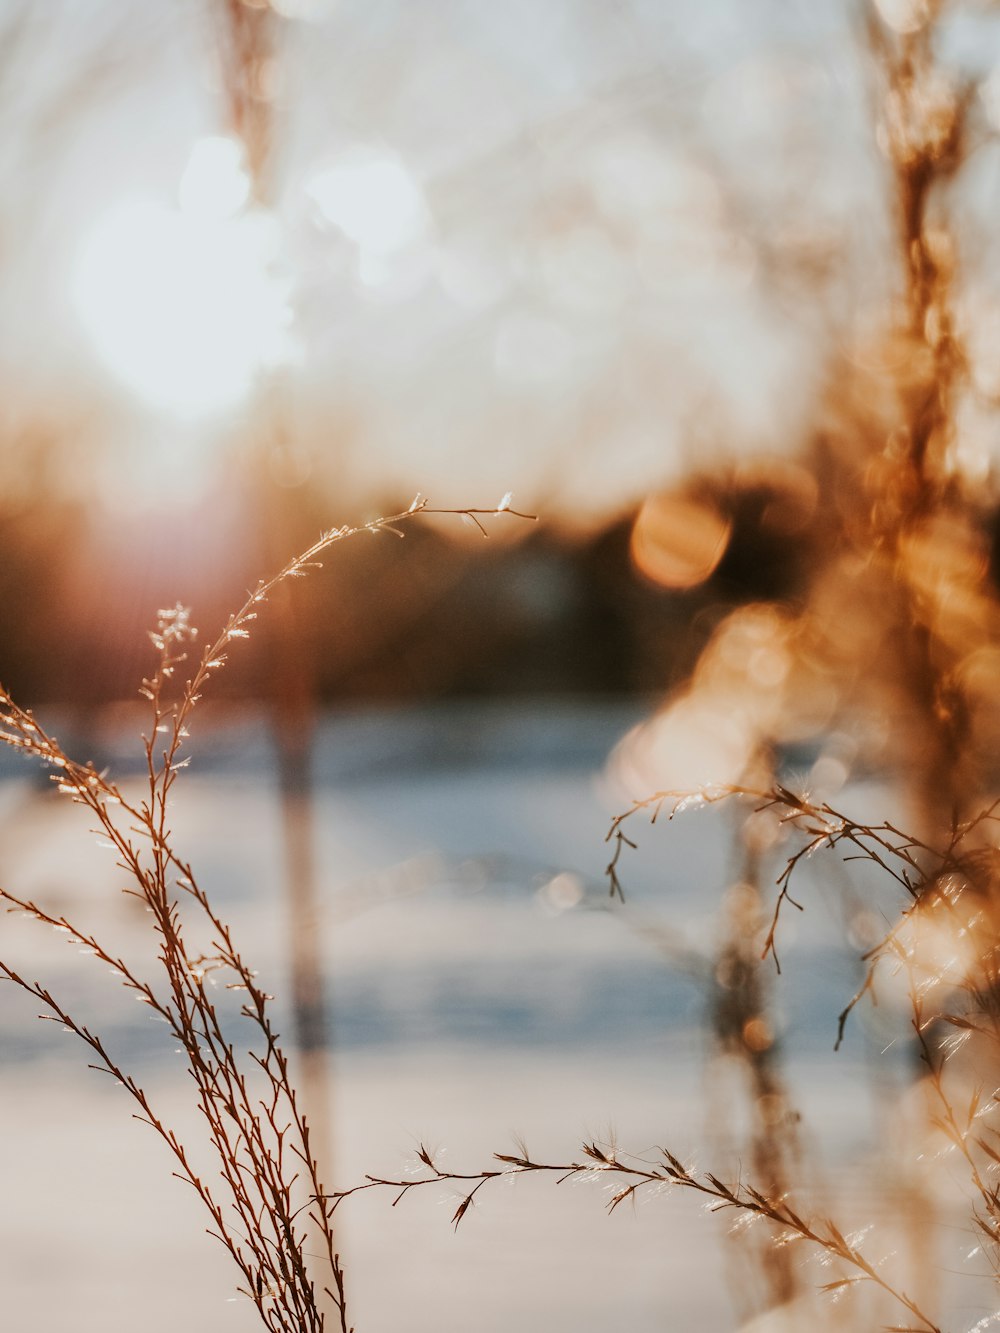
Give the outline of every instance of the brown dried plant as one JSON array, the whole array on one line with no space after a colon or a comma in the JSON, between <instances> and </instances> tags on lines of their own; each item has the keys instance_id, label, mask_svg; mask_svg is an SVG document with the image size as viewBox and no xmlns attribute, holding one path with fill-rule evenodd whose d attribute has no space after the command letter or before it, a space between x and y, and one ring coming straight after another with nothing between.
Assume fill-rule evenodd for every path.
<instances>
[{"instance_id":1,"label":"brown dried plant","mask_svg":"<svg viewBox=\"0 0 1000 1333\"><path fill-rule=\"evenodd\" d=\"M828 1284L831 1289L869 1279L903 1305L922 1322L923 1333L940 1333L939 1329L903 1294L890 1285L855 1245L844 1237L832 1221L807 1222L785 1199L771 1199L746 1182L727 1185L711 1173L694 1173L666 1148L657 1149L654 1157L627 1153L613 1145L593 1140L581 1144L582 1159L557 1164L533 1160L524 1144L518 1144L518 1153L494 1153L495 1167L465 1174L443 1169L422 1144L417 1151L426 1174L401 1180L368 1175L364 1183L335 1195L336 1203L363 1191L388 1188L396 1191L394 1207L412 1190L442 1182L461 1185L468 1190L460 1199L450 1221L457 1227L465 1216L479 1191L490 1182L530 1174L554 1176L558 1185L577 1179L614 1184L614 1192L606 1205L610 1213L643 1191L681 1187L715 1200L714 1210L731 1208L766 1219L785 1232L812 1242L859 1271L854 1276Z\"/></svg>"},{"instance_id":2,"label":"brown dried plant","mask_svg":"<svg viewBox=\"0 0 1000 1333\"><path fill-rule=\"evenodd\" d=\"M779 875L770 924L763 932L763 956L778 964L777 945L782 915L789 906L805 910L791 889L798 870L818 852L839 850L845 860L864 860L889 877L899 891L900 915L864 955L866 971L862 986L831 1024L838 1048L852 1011L863 997L875 994L879 968L902 968L909 980L913 1029L931 1090L931 1123L966 1163L972 1219L994 1273L1000 1283L1000 1189L994 1181L1000 1160L1000 1105L982 1084L968 1088L967 1073L951 1065L973 1039L994 1051L1000 1044L1000 935L982 907L983 882L995 879L999 856L981 851L983 829L1000 821L1000 800L954 830L942 848L904 832L894 822L866 823L777 783L769 788L730 787L691 792L660 791L638 801L614 819L607 835L614 848L607 870L611 895L622 899L621 856L637 843L624 829L638 815L671 820L697 807L737 800L757 816L770 812L785 830L800 837L799 845L787 856ZM394 1191L394 1207L413 1190L444 1183L463 1189L451 1219L457 1228L482 1190L492 1183L529 1174L562 1182L586 1180L614 1187L606 1206L612 1212L629 1199L678 1187L709 1199L713 1210L730 1210L771 1225L770 1248L785 1255L792 1240L804 1241L841 1268L842 1275L821 1284L820 1291L841 1294L866 1282L892 1298L914 1322L889 1326L899 1333L942 1333L941 1326L852 1235L827 1216L815 1217L793 1199L799 1182L789 1178L776 1183L743 1178L727 1183L718 1173L688 1167L667 1147L643 1154L625 1152L616 1145L590 1141L582 1144L582 1157L555 1163L535 1159L521 1141L515 1153L494 1152L492 1166L464 1172L443 1168L422 1144L417 1153L424 1172L397 1178L370 1174L361 1185L335 1193L328 1202L329 1216L346 1198L373 1189ZM965 943L961 964L944 974L928 966L925 926ZM765 1093L773 1090L766 1069L757 1074ZM952 1036L941 1041L934 1032L941 1024L951 1028ZM765 1152L763 1167L774 1166Z\"/></svg>"},{"instance_id":3,"label":"brown dried plant","mask_svg":"<svg viewBox=\"0 0 1000 1333\"><path fill-rule=\"evenodd\" d=\"M826 849L864 860L899 891L899 912L864 956L864 982L831 1023L839 1046L854 1007L875 995L882 971L898 970L908 982L910 1020L930 1128L965 1164L965 1183L952 1182L994 1274L1000 1279L1000 882L996 756L1000 733L1000 630L998 489L983 422L993 431L1000 395L988 388L968 341L978 255L960 256L956 220L964 167L992 136L974 80L943 65L944 22L962 6L939 0L864 5L878 146L884 163L897 274L876 332L837 331L848 355L834 360L812 434L798 459L763 460L685 482L679 493L651 498L636 524L637 546L664 550L665 585L691 591L675 574L703 567L706 541L716 568L736 533L744 552L781 556L781 587L746 600L709 587L685 654L691 666L641 744L667 767L695 732L707 754L723 732L716 786L668 782L613 821L608 873L612 898L623 898L620 870L635 814L678 813L693 805L736 799L775 817L782 835L801 839L780 870L770 924L759 931L760 951L777 965L782 913L801 906L791 888L803 862ZM772 1178L724 1184L722 1174L693 1172L665 1148L653 1162L590 1142L579 1159L556 1165L501 1153L489 1169L466 1174L444 1171L425 1150L419 1179L370 1178L359 1189L395 1188L397 1202L413 1188L447 1180L466 1188L453 1219L457 1225L489 1180L532 1172L577 1179L587 1175L621 1182L609 1205L672 1184L771 1223L778 1244L791 1232L847 1268L828 1290L875 1284L907 1312L907 1328L939 1329L929 1311L935 1205L914 1169L905 1180L912 1274L895 1282L831 1221L809 1221L799 1180L773 1125L751 1154ZM885 774L910 813L900 821L853 817L821 798L793 792L762 759L792 742L822 747L814 772L840 770L834 789L856 770ZM743 975L732 1012L716 1016L716 1037L724 1042L729 1018L766 1023L766 999L748 951L730 940L722 958ZM766 1098L773 1068L753 1068L754 1051L743 1049L755 1104ZM765 877L759 864L746 877L759 899ZM698 532L688 551L677 515ZM742 944L759 936L749 923ZM782 1300L779 1272L772 1303Z\"/></svg>"},{"instance_id":4,"label":"brown dried plant","mask_svg":"<svg viewBox=\"0 0 1000 1333\"><path fill-rule=\"evenodd\" d=\"M0 686L0 741L49 767L60 792L89 811L129 880L125 892L139 899L150 916L157 963L150 976L103 945L93 934L36 903L0 888L0 898L10 909L63 933L100 961L165 1024L184 1052L215 1171L207 1176L198 1164L207 1144L186 1145L159 1116L146 1093L95 1032L77 1018L47 986L0 960L0 974L39 1000L48 1018L82 1039L94 1057L92 1067L110 1074L138 1104L136 1116L157 1131L173 1155L176 1175L192 1187L210 1215L209 1233L222 1243L240 1271L240 1288L271 1333L320 1333L329 1324L323 1295L331 1301L341 1333L349 1333L344 1274L334 1242L330 1205L290 1064L272 1022L269 996L238 949L229 925L218 915L194 871L175 846L170 824L171 791L188 758L182 757L192 713L235 642L249 637L251 626L277 587L320 567L320 558L333 544L362 534L403 533L401 525L420 515L455 513L485 532L484 517L516 512L507 497L494 509L434 510L419 495L406 511L361 525L331 529L271 578L260 582L201 656L180 689L175 686L197 634L184 607L162 610L151 638L159 660L140 690L150 708L143 795L131 798L109 775L70 758L30 710L21 707ZM220 994L239 997L238 1016L226 1013ZM236 1028L251 1033L246 1051L233 1039Z\"/></svg>"},{"instance_id":5,"label":"brown dried plant","mask_svg":"<svg viewBox=\"0 0 1000 1333\"><path fill-rule=\"evenodd\" d=\"M1000 1092L992 1091L1000 1046L1000 944L995 905L1000 861L994 828L1000 819L1000 800L996 800L969 820L953 824L948 840L939 847L888 822L871 823L849 816L826 801L812 800L776 782L769 790L725 786L693 793L660 791L638 801L614 819L607 835L615 849L607 870L612 895L624 896L619 870L623 853L636 845L623 826L641 811L654 823L665 813L668 819L695 807L736 799L750 805L754 814L775 813L782 827L800 835L800 844L787 858L776 880L777 893L770 924L763 936L762 960L770 956L778 968L777 939L785 907L804 908L791 891L797 869L819 851L839 849L844 860L869 862L892 881L899 892L900 914L864 954L864 981L837 1018L835 1048L840 1048L851 1013L866 995L875 999L880 968L901 971L906 978L914 1037L925 1074L929 1124L959 1153L966 1166L972 1222L998 1285L1000 1281L1000 1189L995 1181L1000 1158ZM753 1197L772 1221L780 1222L784 1200L754 1192ZM837 1233L816 1228L809 1238L840 1259L846 1256L828 1243ZM914 1305L900 1292L892 1293L915 1314ZM942 945L948 961L941 963Z\"/></svg>"},{"instance_id":6,"label":"brown dried plant","mask_svg":"<svg viewBox=\"0 0 1000 1333\"><path fill-rule=\"evenodd\" d=\"M711 638L651 729L645 748L666 763L673 789L671 723L693 716L733 719L717 785L683 796L661 792L636 803L634 810L741 795L785 810L783 821L807 835L780 875L774 918L761 943L777 964L777 926L798 864L821 847L841 845L893 879L909 906L867 957L864 985L839 1017L839 1034L861 996L874 991L878 963L890 962L909 977L914 1049L925 1078L929 1123L966 1161L983 1249L997 1271L996 1096L997 921L996 746L1000 726L996 476L983 443L987 420L994 430L997 395L984 388L983 345L969 345L983 255L958 253L964 168L994 136L974 79L944 65L944 26L962 6L937 0L864 5L879 147L885 164L898 274L882 325L874 335L844 337L849 358L834 364L810 443L797 463L752 472L796 579L754 604L715 610ZM814 770L819 789L835 769L834 789L856 767L885 774L908 809L909 834L891 822L856 820L757 775L760 752L832 735ZM917 1171L895 1182L908 1196L913 1266L929 1289L935 1205ZM689 490L732 524L738 522L745 481L736 473ZM630 841L619 818L612 829L611 892L619 897L618 863ZM932 964L931 936L948 964Z\"/></svg>"},{"instance_id":7,"label":"brown dried plant","mask_svg":"<svg viewBox=\"0 0 1000 1333\"><path fill-rule=\"evenodd\" d=\"M395 1190L394 1206L413 1190L444 1183L461 1186L464 1191L450 1220L457 1228L481 1191L489 1183L530 1175L554 1178L557 1185L573 1180L613 1185L614 1191L606 1206L611 1212L643 1192L661 1192L674 1186L710 1199L713 1211L732 1209L747 1216L761 1219L773 1225L775 1246L784 1247L792 1240L804 1240L847 1267L847 1274L823 1285L823 1291L837 1291L869 1281L900 1304L919 1323L905 1327L895 1326L896 1333L943 1333L939 1326L904 1292L885 1277L879 1264L867 1257L854 1237L846 1236L831 1219L807 1219L792 1205L787 1194L775 1197L740 1179L729 1185L711 1172L700 1173L690 1168L666 1148L658 1148L655 1155L625 1153L614 1145L592 1141L581 1144L582 1160L557 1163L536 1161L522 1143L517 1153L493 1153L494 1166L467 1173L443 1169L422 1144L417 1153L426 1173L402 1179L369 1175L363 1183L332 1197L330 1211L351 1195L373 1189Z\"/></svg>"}]
</instances>

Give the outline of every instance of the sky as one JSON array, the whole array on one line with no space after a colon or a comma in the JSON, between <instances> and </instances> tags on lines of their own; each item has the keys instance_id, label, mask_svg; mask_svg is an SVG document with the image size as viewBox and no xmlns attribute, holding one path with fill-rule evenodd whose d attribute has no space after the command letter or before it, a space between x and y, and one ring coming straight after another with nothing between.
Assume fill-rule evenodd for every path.
<instances>
[{"instance_id":1,"label":"sky","mask_svg":"<svg viewBox=\"0 0 1000 1333\"><path fill-rule=\"evenodd\" d=\"M844 4L558 0L497 6L478 0L381 1L281 0L251 81L268 146L255 182L233 123L232 33L224 5L132 6L119 0L38 7L4 0L0 168L6 177L0 286L0 369L10 386L4 411L10 436L37 424L76 443L65 483L115 514L170 501L193 503L248 449L265 448L278 472L360 508L422 492L443 503L488 503L506 493L572 527L606 523L689 470L748 453L790 454L800 445L837 344L884 297L887 206L852 7ZM235 5L248 23L263 10Z\"/></svg>"}]
</instances>

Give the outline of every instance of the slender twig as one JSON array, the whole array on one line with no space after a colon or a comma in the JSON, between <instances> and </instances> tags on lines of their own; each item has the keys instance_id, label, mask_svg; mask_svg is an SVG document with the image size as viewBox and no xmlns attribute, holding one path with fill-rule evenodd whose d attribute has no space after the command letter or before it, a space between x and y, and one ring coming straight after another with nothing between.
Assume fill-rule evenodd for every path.
<instances>
[{"instance_id":1,"label":"slender twig","mask_svg":"<svg viewBox=\"0 0 1000 1333\"><path fill-rule=\"evenodd\" d=\"M393 1207L412 1191L435 1184L450 1183L461 1185L464 1191L450 1220L457 1228L480 1190L494 1180L530 1175L555 1176L556 1184L585 1179L593 1180L608 1179L615 1183L615 1192L606 1205L611 1212L646 1188L678 1186L714 1200L717 1209L731 1208L759 1217L807 1241L856 1270L856 1275L827 1287L868 1280L879 1287L919 1320L921 1333L942 1333L938 1325L910 1298L881 1275L875 1264L830 1221L808 1222L784 1197L772 1200L745 1181L730 1187L712 1173L695 1174L667 1149L658 1149L659 1160L651 1162L590 1141L582 1144L583 1160L555 1163L535 1161L523 1146L517 1154L493 1153L493 1159L499 1166L463 1173L440 1167L422 1143L416 1153L427 1174L406 1178L367 1175L363 1183L330 1196L331 1211L352 1195L375 1189L394 1190Z\"/></svg>"},{"instance_id":2,"label":"slender twig","mask_svg":"<svg viewBox=\"0 0 1000 1333\"><path fill-rule=\"evenodd\" d=\"M201 655L192 674L178 692L173 685L197 635L183 606L161 610L151 639L158 656L155 669L140 689L150 708L150 724L144 737L145 792L129 799L108 775L68 757L55 739L0 686L0 740L50 767L59 791L89 810L128 877L128 893L141 899L149 910L160 970L152 979L103 946L92 933L26 899L0 889L7 907L61 932L101 962L163 1020L184 1053L222 1187L218 1199L194 1165L188 1149L159 1118L142 1087L116 1061L100 1037L78 1020L47 987L0 960L0 974L42 1003L45 1017L59 1023L89 1047L97 1068L117 1079L138 1105L137 1118L151 1125L172 1150L178 1176L194 1189L210 1214L210 1231L236 1262L245 1294L271 1333L324 1333L326 1318L320 1304L320 1291L332 1298L341 1333L349 1333L343 1268L333 1239L331 1206L311 1143L310 1125L300 1107L289 1064L270 1018L270 998L236 947L229 926L217 914L191 866L174 847L169 817L171 791L187 760L180 758L191 716L211 678L224 667L231 644L250 635L249 627L278 585L322 567L319 557L337 542L362 534L403 533L402 524L433 514L464 516L485 534L487 516L534 517L512 509L509 494L493 509L434 509L419 495L405 511L361 525L331 529L272 577L260 582ZM217 979L244 997L238 1011L257 1035L246 1053L237 1052L208 983ZM320 1239L326 1274L318 1291L306 1261L307 1222ZM183 904L208 938L207 945L190 945Z\"/></svg>"}]
</instances>

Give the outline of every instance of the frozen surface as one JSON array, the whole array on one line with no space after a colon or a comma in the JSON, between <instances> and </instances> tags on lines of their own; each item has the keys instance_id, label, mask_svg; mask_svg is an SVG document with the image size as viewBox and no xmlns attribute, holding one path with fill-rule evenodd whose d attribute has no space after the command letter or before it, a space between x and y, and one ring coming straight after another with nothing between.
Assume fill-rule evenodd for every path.
<instances>
[{"instance_id":1,"label":"frozen surface","mask_svg":"<svg viewBox=\"0 0 1000 1333\"><path fill-rule=\"evenodd\" d=\"M603 877L608 816L628 802L604 775L607 752L634 718L630 710L548 704L504 710L455 709L331 718L318 739L315 827L321 931L332 1026L330 1178L340 1185L407 1170L419 1141L443 1150L454 1169L478 1169L521 1134L534 1154L554 1162L576 1158L581 1138L611 1135L637 1153L662 1144L707 1166L732 1161L718 1137L741 1113L703 1073L705 991L682 962L715 938L721 889L737 875L728 814L706 810L652 830L637 824L640 847L624 868L628 905L612 911ZM7 986L0 1016L0 1280L9 1328L37 1333L116 1333L142 1326L146 1333L249 1333L257 1324L188 1190L172 1178L166 1152L110 1080L88 1070L84 1053L53 1025L36 1023L33 1004ZM687 1197L662 1195L606 1218L602 1186L525 1179L484 1190L456 1235L447 1223L456 1197L446 1186L412 1194L393 1210L390 1196L373 1192L347 1202L339 1216L357 1333L529 1330L538 1333L731 1329L738 1326L724 1276L724 1222ZM175 798L175 835L278 1001L288 993L280 818L267 735L250 725L205 733ZM838 908L803 879L807 912L787 921L777 1002L796 1100L804 1113L811 1154L837 1181L849 1166L861 1218L873 1208L875 1107L862 1022L834 1059L835 1016L857 982L856 964L838 941ZM0 874L5 885L89 923L124 948L135 947L146 922L78 812L6 762L0 784ZM70 1000L146 1087L166 1122L197 1131L171 1041L90 959L20 919L5 920L5 955ZM96 741L120 770L125 737L109 733ZM890 1083L902 1073L890 1050L881 1067Z\"/></svg>"}]
</instances>

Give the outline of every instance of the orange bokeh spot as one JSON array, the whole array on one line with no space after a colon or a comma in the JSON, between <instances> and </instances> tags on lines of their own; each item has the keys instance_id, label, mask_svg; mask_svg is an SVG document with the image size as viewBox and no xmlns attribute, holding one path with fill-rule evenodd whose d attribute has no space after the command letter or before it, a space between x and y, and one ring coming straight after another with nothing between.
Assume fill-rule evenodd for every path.
<instances>
[{"instance_id":1,"label":"orange bokeh spot","mask_svg":"<svg viewBox=\"0 0 1000 1333\"><path fill-rule=\"evenodd\" d=\"M756 1053L762 1052L768 1049L773 1045L774 1037L769 1025L762 1017L754 1017L745 1023L742 1030L742 1035L744 1043L749 1050Z\"/></svg>"},{"instance_id":2,"label":"orange bokeh spot","mask_svg":"<svg viewBox=\"0 0 1000 1333\"><path fill-rule=\"evenodd\" d=\"M634 564L643 575L662 586L675 589L691 588L707 579L718 566L727 547L732 527L731 522L712 505L683 495L665 493L648 498L639 513L632 532L631 553Z\"/></svg>"}]
</instances>

